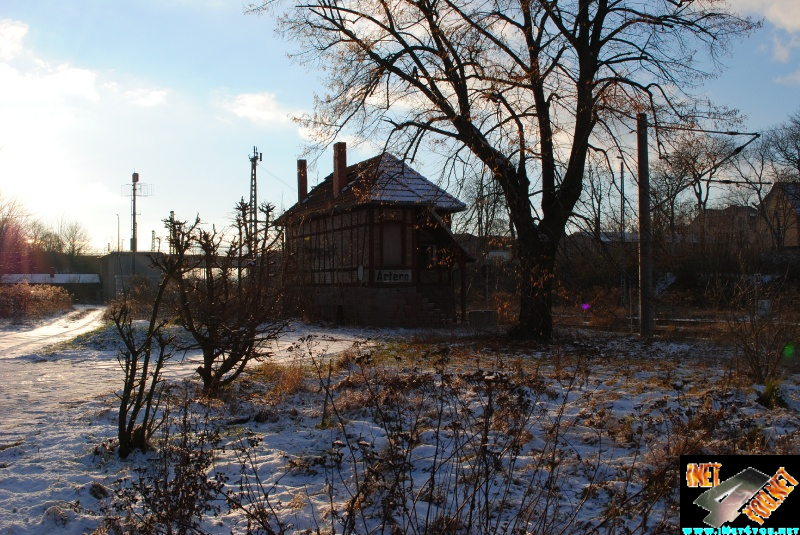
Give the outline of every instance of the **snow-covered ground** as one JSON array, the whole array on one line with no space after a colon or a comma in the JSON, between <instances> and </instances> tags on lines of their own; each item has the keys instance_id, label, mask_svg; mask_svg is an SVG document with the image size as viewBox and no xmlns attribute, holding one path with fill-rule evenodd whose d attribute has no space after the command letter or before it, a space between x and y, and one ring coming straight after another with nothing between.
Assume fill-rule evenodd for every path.
<instances>
[{"instance_id":1,"label":"snow-covered ground","mask_svg":"<svg viewBox=\"0 0 800 535\"><path fill-rule=\"evenodd\" d=\"M18 325L6 325L0 332L0 415L0 444L6 445L25 441L41 432L41 427L49 416L63 408L65 404L87 399L108 389L109 382L114 378L116 363L92 354L70 352L60 353L48 352L47 348L96 328L102 320L103 308L80 307L71 313L59 318L32 326Z\"/></svg>"},{"instance_id":2,"label":"snow-covered ground","mask_svg":"<svg viewBox=\"0 0 800 535\"><path fill-rule=\"evenodd\" d=\"M577 520L587 522L600 513L629 473L647 463L656 463L664 444L658 426L678 425L702 411L717 415L725 413L726 426L753 429L787 452L800 453L799 377L791 376L784 386L789 408L768 410L756 403L757 392L751 387L738 385L729 376L728 355L710 344L646 343L635 339L603 336L571 339L567 335L553 355L517 347L501 357L507 374L515 358L535 363L546 387L537 402L542 412L531 422L532 438L520 451L520 477L509 483L509 495L525 495L525 477L536 477L526 466L541 451L551 446L562 464L566 487L597 494L596 502L589 500ZM123 462L105 449L116 437L116 393L121 377L109 331L90 332L102 326L102 309L80 308L70 315L36 326L0 326L0 535L63 533L76 535L90 532L98 526L101 501L93 488L113 488L115 481L146 461L142 455ZM333 524L330 456L339 451L354 463L337 474L345 479L355 465L386 445L385 429L367 414L359 412L359 403L367 393L345 372L337 378L343 408L349 403L348 431L320 427L322 395L318 384L298 390L277 401L264 392L244 391L241 398L228 403L230 425L224 431L228 438L245 431L260 438L257 470L267 485L275 485L273 500L285 522L302 529ZM409 340L420 333L401 330L330 329L316 326L295 325L274 344L275 360L288 364L302 357L309 335L315 356L336 355L358 341ZM468 356L463 378L478 376L491 382L500 361L497 348L439 331L438 350ZM225 513L203 525L208 533L243 532L242 514ZM171 361L165 373L172 381L190 378L197 365L197 354ZM420 464L413 478L425 481L430 445L422 441L412 453ZM559 417L570 423L556 445L548 446L545 430ZM394 368L401 380L416 372L416 365L407 367L398 355ZM229 457L220 459L220 469L236 474L235 462ZM591 466L598 478L590 485L581 474ZM337 500L346 500L349 481L342 480ZM581 502L574 495L566 495L563 508ZM78 335L83 335L81 343L63 344ZM476 399L467 400L479 415ZM570 384L569 376L581 379Z\"/></svg>"},{"instance_id":3,"label":"snow-covered ground","mask_svg":"<svg viewBox=\"0 0 800 535\"><path fill-rule=\"evenodd\" d=\"M116 408L114 394L120 386L120 367L112 344L99 343L101 349L63 349L63 343L102 327L104 307L79 306L69 314L33 324L5 324L0 327L0 534L51 533L57 527L65 533L80 533L96 525L96 521L80 522L67 526L54 526L51 513L46 519L43 515L49 507L80 499L82 488L98 478L87 471L94 447L115 436ZM293 358L288 350L298 345L301 338L312 336L319 353L335 353L350 347L357 338L356 331L346 330L339 332L292 328L273 344L277 360ZM198 354L172 360L166 367L165 376L173 381L191 377L198 364Z\"/></svg>"}]
</instances>

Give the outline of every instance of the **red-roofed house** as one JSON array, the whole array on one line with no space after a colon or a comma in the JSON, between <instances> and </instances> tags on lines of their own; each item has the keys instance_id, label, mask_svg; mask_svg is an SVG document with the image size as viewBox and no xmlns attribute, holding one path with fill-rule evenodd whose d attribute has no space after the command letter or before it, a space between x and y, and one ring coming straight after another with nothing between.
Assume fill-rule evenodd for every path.
<instances>
[{"instance_id":1,"label":"red-roofed house","mask_svg":"<svg viewBox=\"0 0 800 535\"><path fill-rule=\"evenodd\" d=\"M388 152L348 167L345 143L335 143L334 148L334 172L308 192L305 160L298 161L298 201L275 221L284 228L287 269L292 276L291 284L310 317L368 325L401 326L429 326L449 323L455 316L454 269L463 270L470 257L455 241L450 229L451 214L466 209L464 204L428 180L399 159ZM465 293L462 287L462 318L464 313Z\"/></svg>"}]
</instances>

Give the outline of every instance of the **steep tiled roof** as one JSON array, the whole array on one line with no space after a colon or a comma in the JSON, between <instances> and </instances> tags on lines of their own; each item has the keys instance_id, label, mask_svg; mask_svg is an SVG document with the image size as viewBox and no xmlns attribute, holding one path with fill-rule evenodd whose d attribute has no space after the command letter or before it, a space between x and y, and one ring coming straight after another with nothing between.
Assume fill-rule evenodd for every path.
<instances>
[{"instance_id":1,"label":"steep tiled roof","mask_svg":"<svg viewBox=\"0 0 800 535\"><path fill-rule=\"evenodd\" d=\"M279 224L295 214L368 204L391 205L413 205L426 206L445 213L461 211L466 208L465 204L434 184L396 157L388 153L383 154L347 167L347 182L337 197L333 197L333 174L329 175L319 184L311 190L303 201L294 205L277 220Z\"/></svg>"}]
</instances>

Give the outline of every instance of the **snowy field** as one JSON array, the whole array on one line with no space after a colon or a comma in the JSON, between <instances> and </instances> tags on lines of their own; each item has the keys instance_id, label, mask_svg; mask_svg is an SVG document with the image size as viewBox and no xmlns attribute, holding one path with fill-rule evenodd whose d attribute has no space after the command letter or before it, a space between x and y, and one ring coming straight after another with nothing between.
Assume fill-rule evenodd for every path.
<instances>
[{"instance_id":1,"label":"snowy field","mask_svg":"<svg viewBox=\"0 0 800 535\"><path fill-rule=\"evenodd\" d=\"M108 328L93 346L101 349L61 349L65 343L102 327L104 308L79 305L74 311L61 317L32 324L3 324L0 328L0 535L53 532L81 534L96 527L97 519L61 523L57 511L66 512L65 504L86 499L86 491L91 483L97 481L110 482L114 477L108 466L97 471L94 448L115 437L117 408L114 394L121 385L120 368ZM297 360L296 348L301 338L313 337L316 356L334 355L371 336L392 334L402 337L405 331L339 329L334 331L295 324L273 344L274 359L278 361ZM190 378L199 364L199 355L190 354L172 360L166 367L165 376L174 381Z\"/></svg>"},{"instance_id":2,"label":"snowy field","mask_svg":"<svg viewBox=\"0 0 800 535\"><path fill-rule=\"evenodd\" d=\"M530 435L514 454L520 472L505 481L505 492L512 500L525 500L542 475L533 465L543 452L552 452L551 475L557 464L565 487L576 492L558 494L560 515L574 509L574 526L591 526L621 489L630 496L647 484L641 475L668 461L676 446L662 431L690 433L692 425L716 425L720 437L715 447L800 454L800 377L790 376L784 385L785 408L767 409L756 402L758 388L733 379L729 353L710 344L693 344L591 335L565 337L551 353L535 352L516 346L501 356L491 343L440 331L434 346L442 352L462 355L453 374L457 385L476 378L482 386L511 375L516 362L536 365L536 396L528 420ZM113 489L115 481L148 462L141 454L123 463L105 449L116 438L116 393L121 380L110 329L101 329L103 310L83 307L65 317L35 325L4 325L0 334L0 535L64 533L89 534L99 526L104 496L96 488ZM256 377L246 378L241 395L218 408L225 440L254 435L260 440L251 465L273 495L270 506L288 533L328 532L342 521L341 511L354 496L353 478L390 446L385 427L362 407L373 385L358 381L369 379L379 385L389 375L377 368L351 367L335 373L333 380L348 428L320 426L324 396L311 373L310 384L276 398L269 390L259 390ZM367 338L386 347L411 340L420 333L400 330L363 331L294 325L274 346L275 360L286 365L307 365L297 348L310 335L315 357L334 356ZM419 433L407 454L417 468L408 473L417 484L431 473L431 442L440 440L418 415ZM398 352L390 380L410 381L408 407L422 391L435 396L446 376L423 372L437 387L426 392L417 363L406 365ZM447 509L448 497L414 499L412 511L397 515L411 533L424 515ZM203 531L216 534L244 533L247 526L241 514L222 510L218 517L204 520ZM188 355L169 364L165 373L173 382L191 378L198 355ZM676 511L667 496L648 513L654 520L675 518ZM381 519L364 511L356 533L382 532ZM486 411L479 394L460 398L473 416ZM240 468L230 454L220 457L216 469L234 476ZM629 525L647 534L647 519L633 518ZM552 443L547 438L560 421L565 428ZM496 530L511 529L500 511ZM725 437L751 437L749 444L735 438L725 445ZM419 349L422 361L430 357L426 349Z\"/></svg>"}]
</instances>

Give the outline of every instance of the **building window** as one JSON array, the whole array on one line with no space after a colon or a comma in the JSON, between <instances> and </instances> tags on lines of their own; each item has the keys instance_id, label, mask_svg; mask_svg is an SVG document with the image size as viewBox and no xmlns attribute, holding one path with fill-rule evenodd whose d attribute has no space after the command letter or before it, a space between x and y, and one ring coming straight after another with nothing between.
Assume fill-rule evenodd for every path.
<instances>
[{"instance_id":1,"label":"building window","mask_svg":"<svg viewBox=\"0 0 800 535\"><path fill-rule=\"evenodd\" d=\"M387 223L383 225L382 244L383 250L382 263L383 267L402 267L403 254L402 231L402 225L395 223Z\"/></svg>"}]
</instances>

